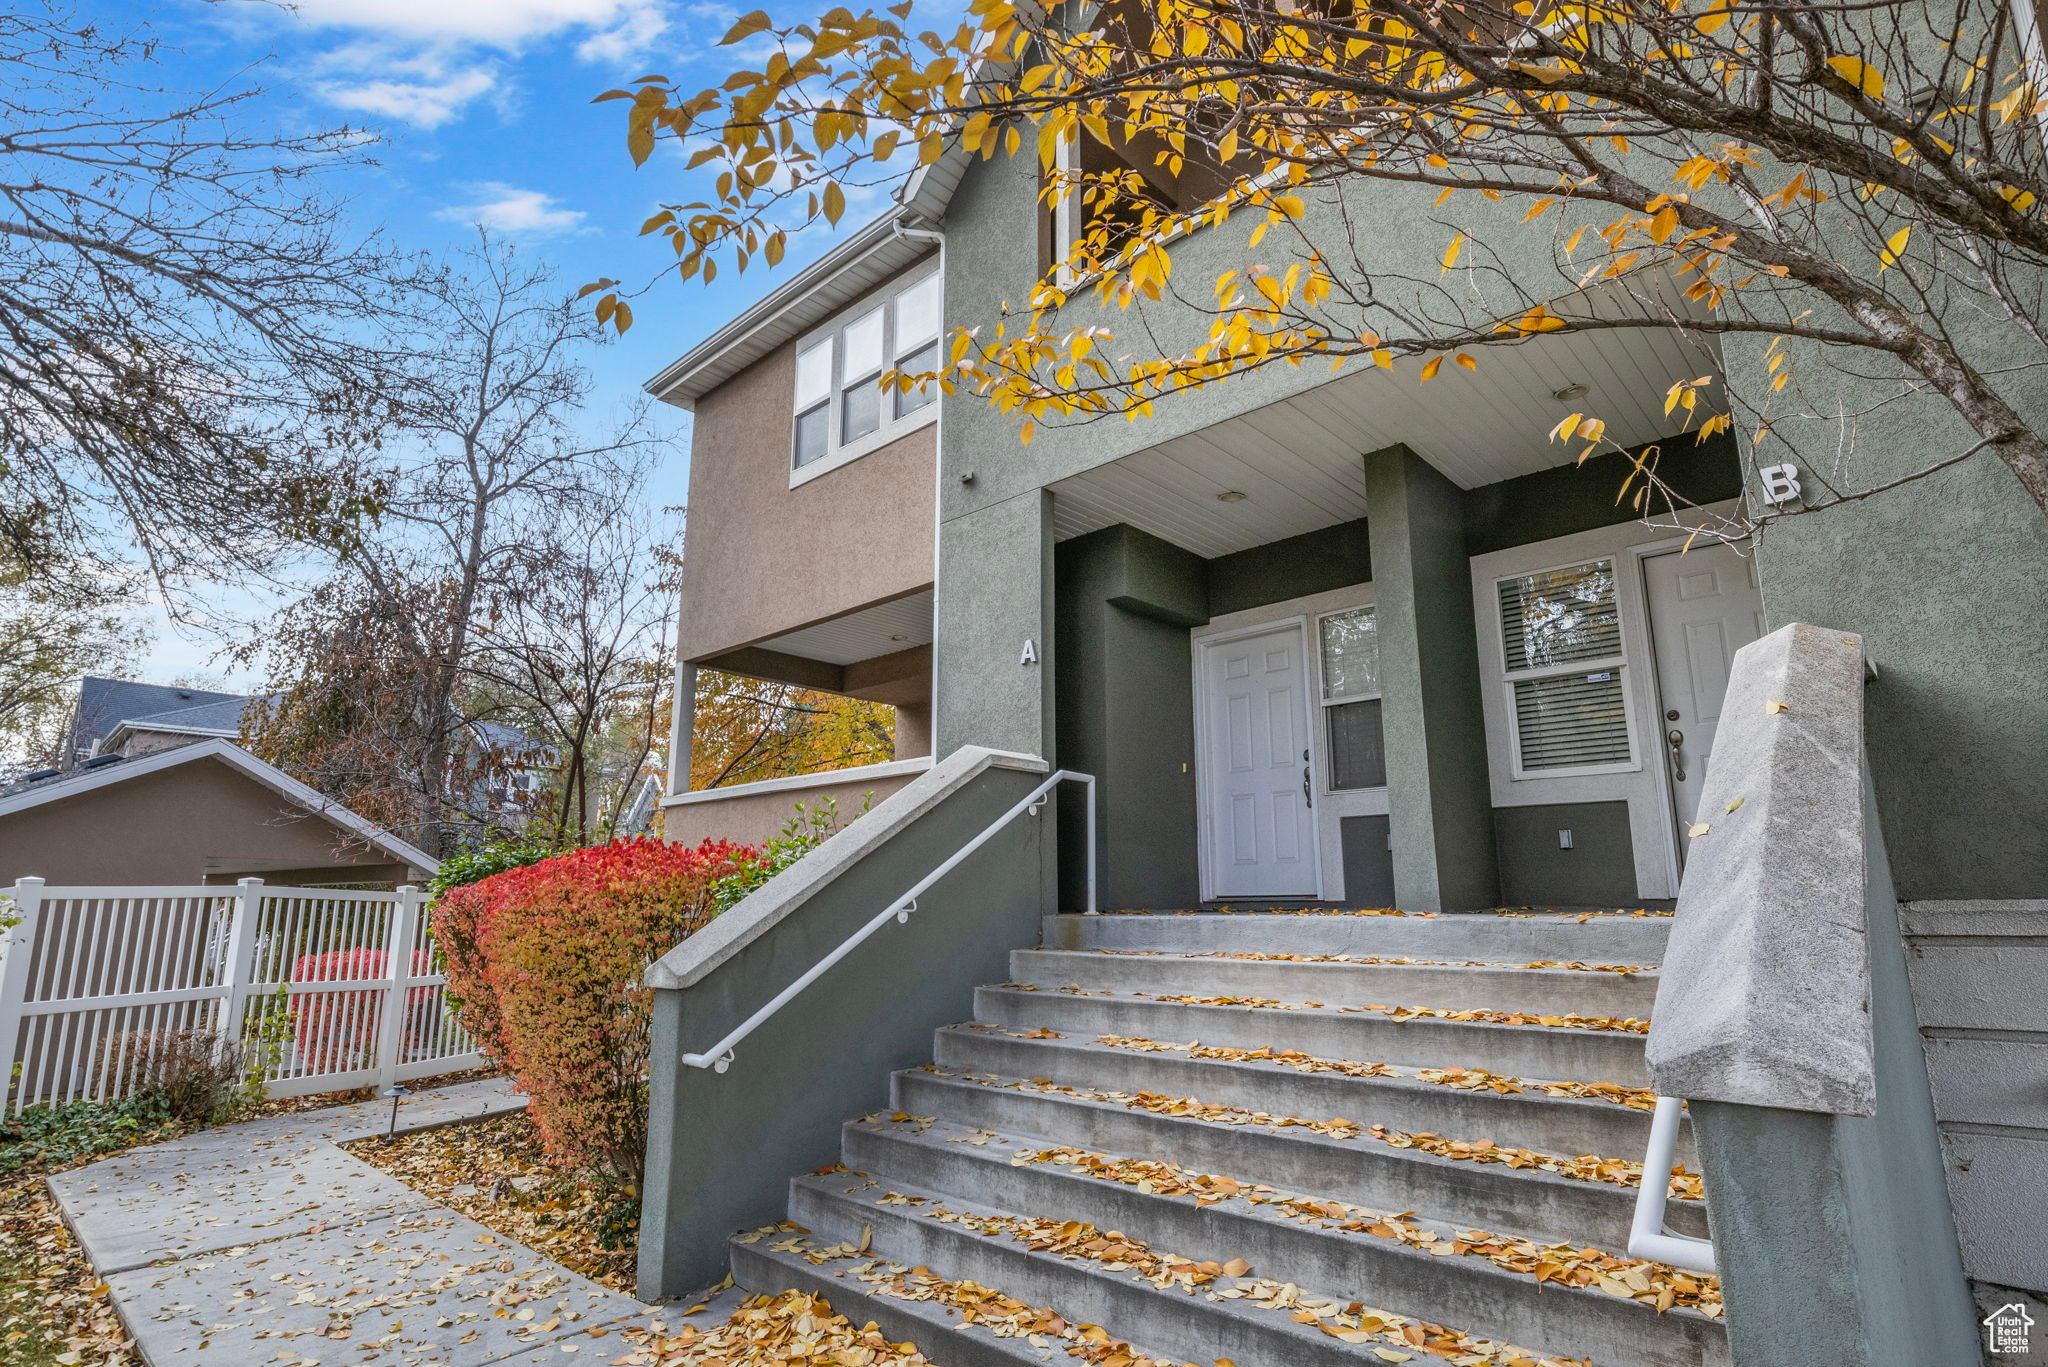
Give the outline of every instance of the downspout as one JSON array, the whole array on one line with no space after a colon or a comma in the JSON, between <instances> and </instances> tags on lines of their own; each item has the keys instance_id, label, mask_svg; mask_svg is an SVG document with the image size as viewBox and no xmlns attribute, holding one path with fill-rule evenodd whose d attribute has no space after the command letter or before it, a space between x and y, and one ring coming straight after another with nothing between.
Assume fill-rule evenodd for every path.
<instances>
[{"instance_id":1,"label":"downspout","mask_svg":"<svg viewBox=\"0 0 2048 1367\"><path fill-rule=\"evenodd\" d=\"M933 423L934 458L932 575L933 579L933 647L928 686L926 726L930 756L935 763L940 759L938 720L938 676L940 649L938 638L940 555L944 462L943 434L946 396L942 390L935 398L938 410ZM935 244L938 250L938 274L941 286L940 369L944 368L949 345L945 325L946 283L945 234L934 230L906 227L900 215L892 223L892 234L900 240Z\"/></svg>"}]
</instances>

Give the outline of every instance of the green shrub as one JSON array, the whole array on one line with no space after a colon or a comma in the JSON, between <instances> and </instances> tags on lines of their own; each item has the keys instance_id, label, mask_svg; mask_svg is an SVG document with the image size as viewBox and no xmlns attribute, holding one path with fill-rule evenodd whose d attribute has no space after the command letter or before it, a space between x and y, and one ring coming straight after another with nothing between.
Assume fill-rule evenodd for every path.
<instances>
[{"instance_id":1,"label":"green shrub","mask_svg":"<svg viewBox=\"0 0 2048 1367\"><path fill-rule=\"evenodd\" d=\"M458 851L442 860L436 875L429 885L430 894L437 897L451 888L469 885L505 871L534 864L562 853L559 847L537 838L511 837Z\"/></svg>"},{"instance_id":2,"label":"green shrub","mask_svg":"<svg viewBox=\"0 0 2048 1367\"><path fill-rule=\"evenodd\" d=\"M723 913L830 838L838 828L836 799L829 797L808 808L796 803L796 815L783 826L780 836L767 841L757 850L734 855L732 871L715 881L711 892L714 915Z\"/></svg>"},{"instance_id":3,"label":"green shrub","mask_svg":"<svg viewBox=\"0 0 2048 1367\"><path fill-rule=\"evenodd\" d=\"M184 1128L161 1096L143 1093L117 1102L76 1101L56 1106L30 1106L10 1120L0 1121L0 1178L25 1170L54 1169L81 1158L115 1152L138 1144L174 1136Z\"/></svg>"}]
</instances>

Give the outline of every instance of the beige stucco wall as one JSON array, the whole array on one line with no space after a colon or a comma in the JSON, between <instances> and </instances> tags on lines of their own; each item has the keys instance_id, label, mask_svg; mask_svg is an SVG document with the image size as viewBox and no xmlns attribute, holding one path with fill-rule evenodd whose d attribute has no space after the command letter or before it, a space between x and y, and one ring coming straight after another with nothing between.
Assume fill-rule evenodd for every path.
<instances>
[{"instance_id":1,"label":"beige stucco wall","mask_svg":"<svg viewBox=\"0 0 2048 1367\"><path fill-rule=\"evenodd\" d=\"M714 800L667 807L663 813L663 835L669 841L693 845L705 839L727 839L744 844L757 844L778 834L794 814L798 802L808 809L834 797L841 826L859 815L870 793L874 806L918 777L912 773L755 794L739 794Z\"/></svg>"},{"instance_id":2,"label":"beige stucco wall","mask_svg":"<svg viewBox=\"0 0 2048 1367\"><path fill-rule=\"evenodd\" d=\"M792 343L760 361L695 403L679 657L691 663L917 590L933 582L935 425L928 425L792 489L789 484L795 348Z\"/></svg>"},{"instance_id":3,"label":"beige stucco wall","mask_svg":"<svg viewBox=\"0 0 2048 1367\"><path fill-rule=\"evenodd\" d=\"M422 872L393 863L379 850L336 854L343 832L230 767L209 757L0 816L0 888L26 876L39 876L52 885L187 885L253 875L282 886L304 879L376 883L421 882Z\"/></svg>"}]
</instances>

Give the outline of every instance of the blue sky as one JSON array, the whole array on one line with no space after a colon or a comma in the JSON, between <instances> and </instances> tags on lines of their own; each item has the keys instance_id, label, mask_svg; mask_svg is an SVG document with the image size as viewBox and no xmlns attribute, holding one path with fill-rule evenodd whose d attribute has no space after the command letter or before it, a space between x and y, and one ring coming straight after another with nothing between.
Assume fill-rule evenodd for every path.
<instances>
[{"instance_id":1,"label":"blue sky","mask_svg":"<svg viewBox=\"0 0 2048 1367\"><path fill-rule=\"evenodd\" d=\"M148 4L99 0L81 11L105 23L146 23L162 41L165 82L186 90L255 81L271 93L260 108L285 131L353 125L383 136L375 169L336 176L332 188L350 201L357 221L411 248L447 252L472 239L476 222L556 264L567 288L607 275L638 285L673 259L661 238L638 238L637 229L659 201L695 198L680 156L667 148L636 171L625 152L620 104L590 105L593 95L656 71L693 87L722 79L745 50L715 46L746 6L652 0L299 0L292 10L253 0L167 0ZM814 231L796 239L778 272L723 273L713 286L664 284L635 302L635 325L625 337L588 358L601 383L598 417L635 397L642 381L829 244L829 236ZM150 679L223 670L210 659L220 641L182 632L158 617L156 645L140 671ZM657 420L669 440L650 495L660 506L686 501L688 415L657 405ZM820 0L766 5L779 22L808 19L824 8ZM853 204L843 226L858 226L882 204ZM260 602L228 605L260 616Z\"/></svg>"}]
</instances>

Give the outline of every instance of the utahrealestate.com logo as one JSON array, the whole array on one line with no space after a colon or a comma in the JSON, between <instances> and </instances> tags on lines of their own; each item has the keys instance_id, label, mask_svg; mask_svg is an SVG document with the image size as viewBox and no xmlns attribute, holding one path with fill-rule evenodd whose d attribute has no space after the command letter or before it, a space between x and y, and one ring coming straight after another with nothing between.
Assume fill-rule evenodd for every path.
<instances>
[{"instance_id":1,"label":"utahrealestate.com logo","mask_svg":"<svg viewBox=\"0 0 2048 1367\"><path fill-rule=\"evenodd\" d=\"M2029 1354L2031 1342L2031 1330L2035 1322L2022 1303L2014 1302L2001 1307L1983 1319L1988 1354Z\"/></svg>"}]
</instances>

